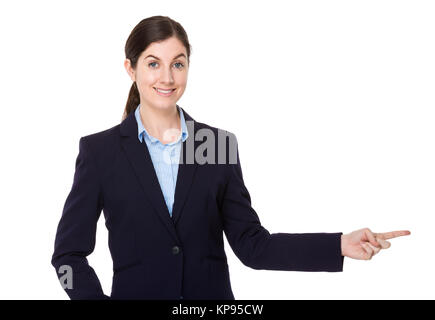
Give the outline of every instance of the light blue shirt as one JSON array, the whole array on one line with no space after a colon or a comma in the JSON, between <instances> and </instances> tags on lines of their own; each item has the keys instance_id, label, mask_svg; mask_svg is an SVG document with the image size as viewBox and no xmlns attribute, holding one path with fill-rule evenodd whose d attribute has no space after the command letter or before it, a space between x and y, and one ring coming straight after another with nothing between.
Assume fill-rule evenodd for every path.
<instances>
[{"instance_id":1,"label":"light blue shirt","mask_svg":"<svg viewBox=\"0 0 435 320\"><path fill-rule=\"evenodd\" d=\"M166 204L171 217L172 217L172 209L174 201L175 188L177 179L178 170L181 147L182 142L186 140L188 136L188 132L183 113L181 109L177 106L180 116L181 134L176 141L167 144L163 144L156 138L150 135L143 126L140 115L140 103L135 111L135 116L138 126L138 138L140 142L145 141L149 151L164 198Z\"/></svg>"}]
</instances>

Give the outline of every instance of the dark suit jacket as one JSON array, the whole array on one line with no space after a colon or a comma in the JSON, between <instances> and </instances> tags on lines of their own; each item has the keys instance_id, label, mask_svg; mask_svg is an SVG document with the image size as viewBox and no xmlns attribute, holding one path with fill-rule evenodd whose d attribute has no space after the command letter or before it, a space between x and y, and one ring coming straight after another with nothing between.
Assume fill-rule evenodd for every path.
<instances>
[{"instance_id":1,"label":"dark suit jacket","mask_svg":"<svg viewBox=\"0 0 435 320\"><path fill-rule=\"evenodd\" d=\"M170 217L146 144L139 143L137 125L133 112L120 124L110 129L81 138L72 188L66 200L57 230L54 251L51 262L59 278L63 275L58 269L63 265L71 266L73 273L73 288L64 288L70 299L234 299L223 241L223 231L233 251L243 264L254 269L301 271L343 271L343 258L341 251L341 233L270 233L261 225L258 215L251 206L250 196L243 180L239 157L237 152L237 163L216 164L189 164L186 160L186 143L194 143L195 151L203 141L191 141L199 129L206 128L213 131L218 138L218 129L193 120L183 109L186 121L194 121L194 130L183 144L182 161L179 166L172 217ZM109 247L113 262L113 277L111 297L104 294L94 269L89 265L86 257L94 251L97 223L102 209L109 237ZM216 149L216 160L220 151Z\"/></svg>"}]
</instances>

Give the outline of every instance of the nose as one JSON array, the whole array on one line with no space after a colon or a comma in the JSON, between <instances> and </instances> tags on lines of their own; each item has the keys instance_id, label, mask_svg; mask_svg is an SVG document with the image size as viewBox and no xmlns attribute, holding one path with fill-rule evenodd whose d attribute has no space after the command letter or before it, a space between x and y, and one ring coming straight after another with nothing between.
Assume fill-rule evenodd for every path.
<instances>
[{"instance_id":1,"label":"nose","mask_svg":"<svg viewBox=\"0 0 435 320\"><path fill-rule=\"evenodd\" d=\"M160 76L160 82L166 84L172 84L174 81L171 69L162 68L161 71L162 69Z\"/></svg>"}]
</instances>

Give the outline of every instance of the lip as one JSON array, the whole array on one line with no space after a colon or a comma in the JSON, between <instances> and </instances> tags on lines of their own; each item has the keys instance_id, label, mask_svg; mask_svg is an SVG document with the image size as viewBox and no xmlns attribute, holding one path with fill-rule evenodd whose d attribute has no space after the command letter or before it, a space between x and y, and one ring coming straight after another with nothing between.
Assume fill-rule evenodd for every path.
<instances>
[{"instance_id":1,"label":"lip","mask_svg":"<svg viewBox=\"0 0 435 320\"><path fill-rule=\"evenodd\" d=\"M175 90L175 88L173 88L171 92L167 93L164 93L158 92L156 87L153 87L158 95L166 97L171 96ZM157 89L166 90L170 90L168 89L159 88Z\"/></svg>"}]
</instances>

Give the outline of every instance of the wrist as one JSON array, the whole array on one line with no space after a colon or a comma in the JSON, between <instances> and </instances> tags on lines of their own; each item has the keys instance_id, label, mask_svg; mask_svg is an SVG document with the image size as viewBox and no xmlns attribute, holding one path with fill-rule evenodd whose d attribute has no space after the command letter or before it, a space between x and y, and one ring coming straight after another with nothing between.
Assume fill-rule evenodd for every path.
<instances>
[{"instance_id":1,"label":"wrist","mask_svg":"<svg viewBox=\"0 0 435 320\"><path fill-rule=\"evenodd\" d=\"M346 235L342 234L341 237L341 255L344 256L345 256L344 251L345 253L345 245L346 239Z\"/></svg>"}]
</instances>

